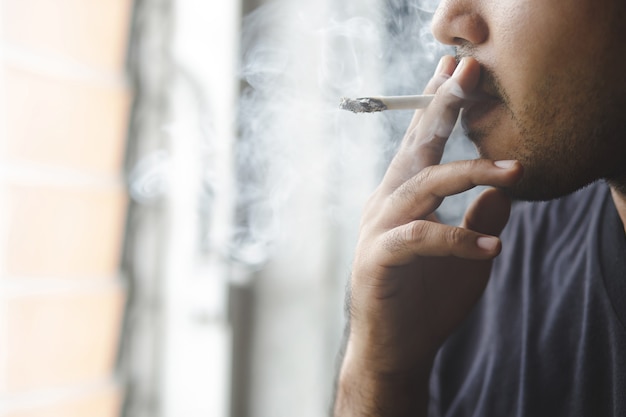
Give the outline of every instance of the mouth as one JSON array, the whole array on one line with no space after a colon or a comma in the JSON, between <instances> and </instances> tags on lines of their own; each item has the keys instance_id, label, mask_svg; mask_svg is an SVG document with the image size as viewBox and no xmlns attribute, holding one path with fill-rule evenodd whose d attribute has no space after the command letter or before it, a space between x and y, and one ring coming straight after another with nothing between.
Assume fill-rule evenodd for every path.
<instances>
[{"instance_id":1,"label":"mouth","mask_svg":"<svg viewBox=\"0 0 626 417\"><path fill-rule=\"evenodd\" d=\"M472 99L463 109L461 117L461 123L463 128L466 132L470 132L478 130L483 130L494 124L494 114L505 105L505 101L491 73L483 69L479 82Z\"/></svg>"}]
</instances>

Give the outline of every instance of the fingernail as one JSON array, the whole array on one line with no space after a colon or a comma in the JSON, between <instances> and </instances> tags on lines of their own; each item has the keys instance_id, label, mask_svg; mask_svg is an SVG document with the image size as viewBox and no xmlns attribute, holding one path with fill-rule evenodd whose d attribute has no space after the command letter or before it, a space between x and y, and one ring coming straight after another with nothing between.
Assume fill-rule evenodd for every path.
<instances>
[{"instance_id":1,"label":"fingernail","mask_svg":"<svg viewBox=\"0 0 626 417\"><path fill-rule=\"evenodd\" d=\"M503 169L508 169L512 168L515 165L516 161L514 160L498 160L500 161L495 161L494 164L496 166Z\"/></svg>"},{"instance_id":2,"label":"fingernail","mask_svg":"<svg viewBox=\"0 0 626 417\"><path fill-rule=\"evenodd\" d=\"M490 251L494 250L498 246L499 240L498 238L492 237L479 237L476 242L477 246L482 249L485 250Z\"/></svg>"}]
</instances>

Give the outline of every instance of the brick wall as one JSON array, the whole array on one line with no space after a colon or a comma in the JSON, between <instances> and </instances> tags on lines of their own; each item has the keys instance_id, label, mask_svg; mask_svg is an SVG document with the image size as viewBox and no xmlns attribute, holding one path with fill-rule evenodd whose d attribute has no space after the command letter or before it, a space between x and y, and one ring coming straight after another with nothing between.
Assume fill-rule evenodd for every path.
<instances>
[{"instance_id":1,"label":"brick wall","mask_svg":"<svg viewBox=\"0 0 626 417\"><path fill-rule=\"evenodd\" d=\"M113 374L126 292L118 274L127 199L121 172L130 100L130 92L124 76L124 62L132 0L0 0L0 417L111 417L119 415L122 394Z\"/></svg>"}]
</instances>

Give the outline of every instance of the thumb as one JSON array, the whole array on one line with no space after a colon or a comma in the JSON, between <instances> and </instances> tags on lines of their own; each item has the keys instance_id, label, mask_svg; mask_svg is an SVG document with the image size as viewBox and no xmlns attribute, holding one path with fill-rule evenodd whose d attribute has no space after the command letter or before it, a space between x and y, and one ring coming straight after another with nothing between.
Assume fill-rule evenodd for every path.
<instances>
[{"instance_id":1,"label":"thumb","mask_svg":"<svg viewBox=\"0 0 626 417\"><path fill-rule=\"evenodd\" d=\"M477 232L495 236L500 234L508 221L511 207L511 200L503 191L495 188L490 188L480 194L476 200L470 205L465 214L461 227L463 227Z\"/></svg>"}]
</instances>

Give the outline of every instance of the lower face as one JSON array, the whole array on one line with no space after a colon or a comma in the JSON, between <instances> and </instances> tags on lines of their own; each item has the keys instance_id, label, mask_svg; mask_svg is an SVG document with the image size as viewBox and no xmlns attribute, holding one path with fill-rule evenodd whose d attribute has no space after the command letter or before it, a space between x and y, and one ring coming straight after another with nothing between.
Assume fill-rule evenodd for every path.
<instances>
[{"instance_id":1,"label":"lower face","mask_svg":"<svg viewBox=\"0 0 626 417\"><path fill-rule=\"evenodd\" d=\"M523 27L518 34L508 29L504 38L510 42L501 42L508 48L482 56L480 47L476 49L475 57L483 64L484 74L491 73L494 77L485 77L499 96L498 100L478 103L464 110L462 120L468 136L476 145L482 157L493 159L517 159L524 165L524 175L519 184L507 191L515 198L530 200L547 200L568 194L600 178L626 178L626 85L622 75L626 70L626 59L618 40L624 38L624 29L608 29L612 23L601 21L608 19L609 13L585 20L583 24L574 17L556 19L547 12L548 29L542 30L541 19L523 19L536 27ZM530 14L545 13L542 5L529 9ZM528 0L528 3L550 3L545 0ZM545 37L533 41L529 33ZM498 36L497 27L492 27L492 36ZM553 22L562 21L560 27Z\"/></svg>"}]
</instances>

